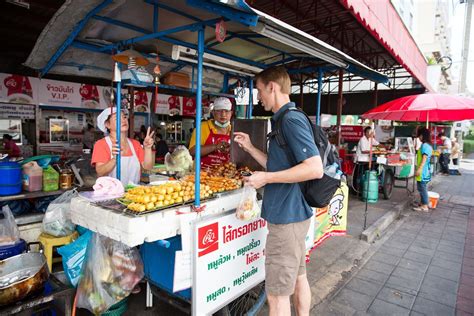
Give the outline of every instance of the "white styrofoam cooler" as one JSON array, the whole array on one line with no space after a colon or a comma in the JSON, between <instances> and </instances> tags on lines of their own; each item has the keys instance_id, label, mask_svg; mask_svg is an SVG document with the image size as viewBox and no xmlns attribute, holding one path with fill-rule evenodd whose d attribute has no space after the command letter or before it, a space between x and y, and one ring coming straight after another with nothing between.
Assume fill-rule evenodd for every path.
<instances>
[{"instance_id":1,"label":"white styrofoam cooler","mask_svg":"<svg viewBox=\"0 0 474 316\"><path fill-rule=\"evenodd\" d=\"M81 197L72 198L71 205L71 219L73 223L77 224L108 237L122 242L131 247L139 245L145 242L151 242L176 236L180 230L180 214L190 213L192 211L190 206L172 208L165 210L147 214L140 216L134 216L99 207ZM242 190L237 190L227 193L221 194L215 199L202 203L201 206L205 206L204 210L200 213L202 216L224 212L236 208L240 200Z\"/></svg>"}]
</instances>

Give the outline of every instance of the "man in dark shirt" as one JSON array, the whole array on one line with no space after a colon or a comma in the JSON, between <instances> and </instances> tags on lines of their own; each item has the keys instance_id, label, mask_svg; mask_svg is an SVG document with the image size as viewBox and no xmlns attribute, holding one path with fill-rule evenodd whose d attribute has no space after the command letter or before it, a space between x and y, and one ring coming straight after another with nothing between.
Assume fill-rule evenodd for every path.
<instances>
[{"instance_id":1,"label":"man in dark shirt","mask_svg":"<svg viewBox=\"0 0 474 316\"><path fill-rule=\"evenodd\" d=\"M315 144L310 123L304 115L295 111L290 111L282 118L281 129L288 145L287 149L291 154L296 164L290 161L284 149L278 145L275 139L270 139L268 156L253 146L247 134L238 132L234 133L236 141L243 150L247 152L261 165L266 168L266 172L254 172L252 176L245 178L246 184L258 188L265 186L265 191L263 199L262 216L268 223L269 232L265 250L266 289L270 311L270 315L291 315L290 301L289 297L294 293L294 305L298 315L309 315L311 296L309 284L306 277L305 254L305 238L309 228L312 214L312 210L305 200L298 183L323 176L323 167L319 152ZM256 76L255 80L259 98L266 111L273 111L272 124L274 128L276 119L281 118L284 111L295 107L294 103L290 102L289 94L291 87L291 81L288 74L284 68L277 67L267 69Z\"/></svg>"}]
</instances>

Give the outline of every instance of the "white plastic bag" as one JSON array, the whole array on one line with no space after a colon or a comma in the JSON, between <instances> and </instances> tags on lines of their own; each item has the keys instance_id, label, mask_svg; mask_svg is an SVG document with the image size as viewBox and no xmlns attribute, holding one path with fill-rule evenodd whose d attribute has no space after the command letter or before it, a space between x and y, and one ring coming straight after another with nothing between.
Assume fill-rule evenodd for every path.
<instances>
[{"instance_id":1,"label":"white plastic bag","mask_svg":"<svg viewBox=\"0 0 474 316\"><path fill-rule=\"evenodd\" d=\"M0 246L4 246L11 245L15 244L20 238L20 234L14 217L8 205L4 205L2 209L3 216L4 217L0 216Z\"/></svg>"},{"instance_id":2,"label":"white plastic bag","mask_svg":"<svg viewBox=\"0 0 474 316\"><path fill-rule=\"evenodd\" d=\"M42 230L46 233L57 237L61 237L69 235L73 233L75 229L75 226L72 222L70 218L70 207L71 199L77 196L77 192L75 190L71 190L65 192L58 197L50 203L45 213L43 220L43 225Z\"/></svg>"},{"instance_id":3,"label":"white plastic bag","mask_svg":"<svg viewBox=\"0 0 474 316\"><path fill-rule=\"evenodd\" d=\"M257 201L257 193L254 187L249 186L245 186L243 190L239 204L236 211L236 217L241 220L250 220L259 216L261 211Z\"/></svg>"},{"instance_id":4,"label":"white plastic bag","mask_svg":"<svg viewBox=\"0 0 474 316\"><path fill-rule=\"evenodd\" d=\"M143 264L137 249L129 247L118 241L94 233L88 245L85 262L82 269L82 276L79 282L77 293L77 307L83 308L87 309L96 315L101 314L108 310L111 306L127 297L131 292L135 286L144 277Z\"/></svg>"}]
</instances>

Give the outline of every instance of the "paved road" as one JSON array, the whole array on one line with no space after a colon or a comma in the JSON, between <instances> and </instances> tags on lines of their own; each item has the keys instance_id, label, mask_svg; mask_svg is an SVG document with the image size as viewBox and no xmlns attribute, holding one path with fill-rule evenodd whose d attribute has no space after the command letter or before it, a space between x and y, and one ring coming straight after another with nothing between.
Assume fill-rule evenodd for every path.
<instances>
[{"instance_id":1,"label":"paved road","mask_svg":"<svg viewBox=\"0 0 474 316\"><path fill-rule=\"evenodd\" d=\"M443 198L436 209L427 214L407 210L404 217L385 240L381 240L378 249L344 286L323 304L316 306L312 311L312 315L474 315L474 163L474 159L465 159L462 165L462 176L452 176L439 178L439 183L434 187L434 191L439 192Z\"/></svg>"}]
</instances>

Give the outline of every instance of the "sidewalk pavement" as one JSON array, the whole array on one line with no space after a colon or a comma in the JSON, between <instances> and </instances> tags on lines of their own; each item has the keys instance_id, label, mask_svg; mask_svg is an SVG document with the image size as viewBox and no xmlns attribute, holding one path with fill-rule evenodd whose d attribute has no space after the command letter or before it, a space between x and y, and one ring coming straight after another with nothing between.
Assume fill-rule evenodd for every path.
<instances>
[{"instance_id":1,"label":"sidewalk pavement","mask_svg":"<svg viewBox=\"0 0 474 316\"><path fill-rule=\"evenodd\" d=\"M429 213L412 212L408 207L404 212L402 220L394 223L382 238L373 244L362 261L360 267L355 267L342 284L320 304L316 305L311 311L311 315L455 315L474 315L474 205L473 201L474 175L474 158L462 161L462 176L439 176L433 190L439 192L442 198L437 208ZM312 294L318 293L321 284L312 284Z\"/></svg>"}]
</instances>

